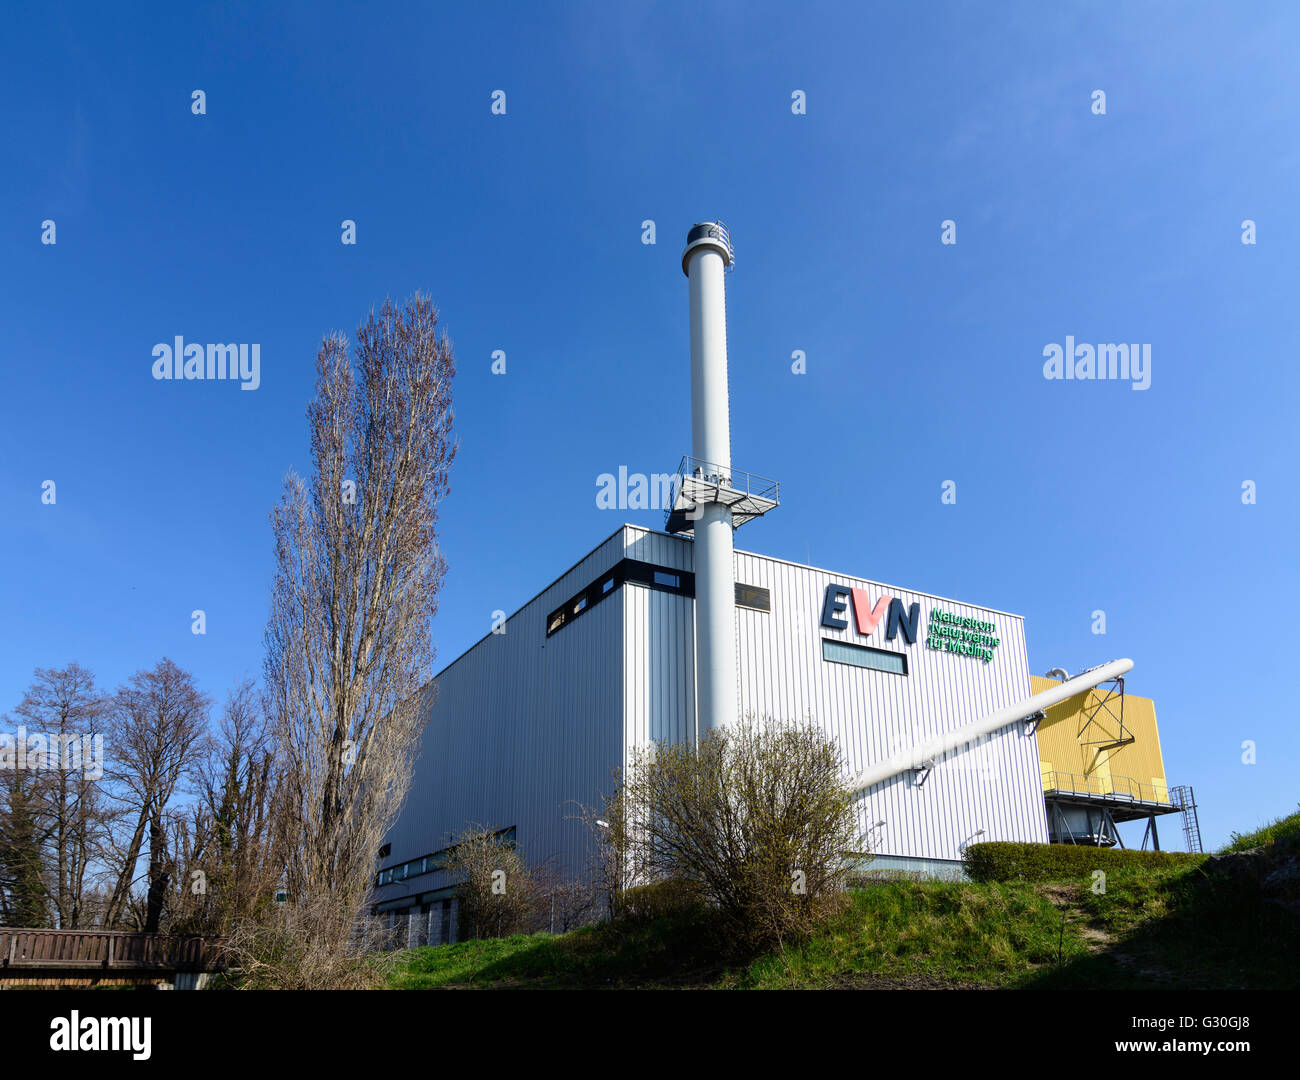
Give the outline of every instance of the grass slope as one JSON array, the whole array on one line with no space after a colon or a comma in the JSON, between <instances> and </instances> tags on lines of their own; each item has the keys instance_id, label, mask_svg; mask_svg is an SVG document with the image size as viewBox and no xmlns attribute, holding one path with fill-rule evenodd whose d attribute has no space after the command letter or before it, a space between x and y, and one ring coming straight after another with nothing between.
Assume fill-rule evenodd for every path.
<instances>
[{"instance_id":1,"label":"grass slope","mask_svg":"<svg viewBox=\"0 0 1300 1080\"><path fill-rule=\"evenodd\" d=\"M1296 812L1245 834L1235 832L1231 833L1231 842L1222 849L1222 853L1234 853L1277 844L1300 844L1300 812Z\"/></svg>"},{"instance_id":2,"label":"grass slope","mask_svg":"<svg viewBox=\"0 0 1300 1080\"><path fill-rule=\"evenodd\" d=\"M510 987L563 988L694 987L774 989L815 988L1193 988L1300 987L1300 930L1294 917L1264 903L1250 883L1210 876L1201 865L1110 872L1104 893L1093 892L1087 879L1032 884L893 881L852 891L846 909L807 941L756 955L737 955L721 945L708 912L688 913L650 921L601 924L563 935L541 934L408 950L392 956L388 982L393 988ZM1300 813L1234 839L1228 850L1300 843Z\"/></svg>"}]
</instances>

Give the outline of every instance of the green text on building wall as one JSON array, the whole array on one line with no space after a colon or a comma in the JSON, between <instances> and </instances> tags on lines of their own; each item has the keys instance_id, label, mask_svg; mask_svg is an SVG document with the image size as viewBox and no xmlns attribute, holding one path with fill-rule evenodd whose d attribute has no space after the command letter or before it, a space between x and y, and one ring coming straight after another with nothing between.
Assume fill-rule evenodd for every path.
<instances>
[{"instance_id":1,"label":"green text on building wall","mask_svg":"<svg viewBox=\"0 0 1300 1080\"><path fill-rule=\"evenodd\" d=\"M996 624L946 612L934 607L931 611L927 630L926 645L931 648L978 657L985 663L991 662L995 648L1000 644L1000 638L995 636Z\"/></svg>"}]
</instances>

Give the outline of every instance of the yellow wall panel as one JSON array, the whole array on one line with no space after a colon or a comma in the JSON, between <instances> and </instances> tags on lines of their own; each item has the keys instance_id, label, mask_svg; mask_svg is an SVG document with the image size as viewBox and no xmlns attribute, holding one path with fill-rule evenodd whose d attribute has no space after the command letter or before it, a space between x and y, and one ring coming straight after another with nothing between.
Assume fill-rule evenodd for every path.
<instances>
[{"instance_id":1,"label":"yellow wall panel","mask_svg":"<svg viewBox=\"0 0 1300 1080\"><path fill-rule=\"evenodd\" d=\"M1097 705L1107 696L1104 689L1088 691L1049 709L1037 730L1040 763L1044 771L1044 789L1084 790L1099 794L1114 792L1163 802L1169 799L1153 700L1125 692L1123 708L1124 729L1135 741L1109 748L1097 745L1122 737L1118 721ZM1030 675L1031 687L1034 694L1060 684L1056 680ZM1118 712L1118 697L1110 698L1110 708Z\"/></svg>"}]
</instances>

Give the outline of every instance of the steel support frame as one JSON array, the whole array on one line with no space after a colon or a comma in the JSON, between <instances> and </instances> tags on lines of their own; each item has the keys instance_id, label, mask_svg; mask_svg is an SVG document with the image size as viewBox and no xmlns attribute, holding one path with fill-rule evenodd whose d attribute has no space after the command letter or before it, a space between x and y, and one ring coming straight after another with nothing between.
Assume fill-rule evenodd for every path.
<instances>
[{"instance_id":1,"label":"steel support frame","mask_svg":"<svg viewBox=\"0 0 1300 1080\"><path fill-rule=\"evenodd\" d=\"M1124 721L1124 693L1125 677L1121 675L1099 685L1094 691L1100 691L1102 686L1107 686L1105 695L1090 708L1085 708L1083 714L1086 718L1076 735L1082 746L1094 746L1098 752L1136 742L1136 737L1129 733ZM1083 736L1103 710L1113 719L1117 720L1119 727L1119 737L1099 740L1085 740ZM1114 699L1118 701L1118 715L1111 704Z\"/></svg>"}]
</instances>

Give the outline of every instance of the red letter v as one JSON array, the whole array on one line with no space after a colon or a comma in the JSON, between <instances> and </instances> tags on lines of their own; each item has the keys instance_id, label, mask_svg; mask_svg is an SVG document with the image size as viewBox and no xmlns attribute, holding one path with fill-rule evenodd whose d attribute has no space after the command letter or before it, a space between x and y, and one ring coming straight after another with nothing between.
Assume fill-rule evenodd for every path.
<instances>
[{"instance_id":1,"label":"red letter v","mask_svg":"<svg viewBox=\"0 0 1300 1080\"><path fill-rule=\"evenodd\" d=\"M852 601L858 632L863 635L871 635L889 607L892 597L887 595L880 597L873 610L870 606L866 590L853 588L851 592Z\"/></svg>"}]
</instances>

